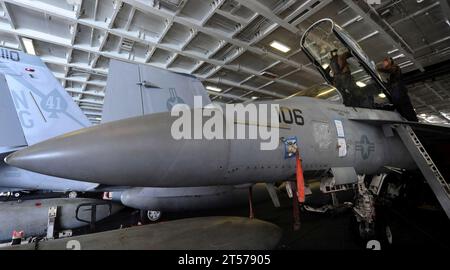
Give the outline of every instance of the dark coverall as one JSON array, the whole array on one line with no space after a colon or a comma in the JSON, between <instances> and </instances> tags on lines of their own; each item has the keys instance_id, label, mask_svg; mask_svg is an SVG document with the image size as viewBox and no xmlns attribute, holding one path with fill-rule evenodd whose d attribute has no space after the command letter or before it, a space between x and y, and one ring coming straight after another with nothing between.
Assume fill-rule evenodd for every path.
<instances>
[{"instance_id":1,"label":"dark coverall","mask_svg":"<svg viewBox=\"0 0 450 270\"><path fill-rule=\"evenodd\" d=\"M353 81L347 59L351 57L351 55L348 51L340 55L336 55L331 58L330 64L330 68L334 75L333 80L334 85L342 94L344 101L345 106L361 107L362 103L363 96L359 88L357 88Z\"/></svg>"},{"instance_id":2,"label":"dark coverall","mask_svg":"<svg viewBox=\"0 0 450 270\"><path fill-rule=\"evenodd\" d=\"M410 99L408 95L408 90L405 85L402 78L402 73L401 69L398 65L394 64L389 68L385 68L379 67L378 70L384 73L389 74L388 85L391 95L393 104L399 113L405 118L409 121L418 122L418 119L415 112Z\"/></svg>"}]
</instances>

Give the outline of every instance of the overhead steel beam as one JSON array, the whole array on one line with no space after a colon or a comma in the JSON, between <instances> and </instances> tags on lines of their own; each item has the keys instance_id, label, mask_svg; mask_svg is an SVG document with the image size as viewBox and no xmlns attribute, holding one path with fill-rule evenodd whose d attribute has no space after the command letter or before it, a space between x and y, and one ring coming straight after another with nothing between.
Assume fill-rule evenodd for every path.
<instances>
[{"instance_id":1,"label":"overhead steel beam","mask_svg":"<svg viewBox=\"0 0 450 270\"><path fill-rule=\"evenodd\" d=\"M71 44L70 40L62 38L57 38L47 33L34 30L24 29L10 29L0 28L0 31L10 32L9 33L23 36L61 46L71 49L76 49L90 53L94 53L105 57L131 62L128 58L121 54L112 52L99 51L88 45ZM206 62L210 64L232 70L236 71L236 67L232 65L226 65L224 62L211 59L198 53L195 53L183 51L176 47L171 45L163 44L146 40L145 41L122 30L101 28L98 23L92 22L88 22L90 21L82 18L79 23L95 28L99 28L104 31L106 31L119 36L123 35L124 36L131 40L149 45L194 59L200 61ZM299 84L281 79L276 81L291 87L303 87ZM249 74L268 79L258 72L246 67L245 72L251 72ZM151 63L146 63L161 68L170 68L163 65L159 65ZM189 72L187 69L183 72Z\"/></svg>"},{"instance_id":2,"label":"overhead steel beam","mask_svg":"<svg viewBox=\"0 0 450 270\"><path fill-rule=\"evenodd\" d=\"M1 5L4 11L6 16L9 21L11 28L16 29L16 27L15 18L12 17L11 12L7 3L3 2L1 2ZM22 42L21 37L17 35L14 35L15 38L18 44L18 48L25 52L24 47L24 46Z\"/></svg>"},{"instance_id":3,"label":"overhead steel beam","mask_svg":"<svg viewBox=\"0 0 450 270\"><path fill-rule=\"evenodd\" d=\"M236 100L243 101L243 102L251 100L252 99L237 96L235 95L224 93L211 91L207 91L209 95L217 96L221 97L230 98Z\"/></svg>"},{"instance_id":4,"label":"overhead steel beam","mask_svg":"<svg viewBox=\"0 0 450 270\"><path fill-rule=\"evenodd\" d=\"M248 8L260 14L274 22L293 33L294 34L298 35L300 31L301 30L293 25L292 25L275 14L274 15L273 11L266 7L265 5L258 1L250 0L235 0L235 1Z\"/></svg>"},{"instance_id":5,"label":"overhead steel beam","mask_svg":"<svg viewBox=\"0 0 450 270\"><path fill-rule=\"evenodd\" d=\"M450 73L450 60L448 60L443 62L426 67L425 72L414 71L404 74L404 80L406 84L411 84L423 81L437 78L437 77L445 75Z\"/></svg>"},{"instance_id":6,"label":"overhead steel beam","mask_svg":"<svg viewBox=\"0 0 450 270\"><path fill-rule=\"evenodd\" d=\"M6 29L0 27L0 31L8 32L14 34L20 35L34 39L54 44L68 48L75 49L91 53L95 53L110 58L130 62L128 58L118 53L102 51L98 51L94 48L86 45L71 44L70 40L61 38L58 39L46 33L33 30L21 29ZM175 47L170 45L153 43L154 42L140 40L138 37L129 36L130 39L145 43L191 58L217 66L222 66L227 69L234 71L240 71L266 79L269 79L266 77L261 75L260 72L247 68L239 70L235 65L227 65L220 61L209 58L196 53L182 51ZM275 81L290 87L304 87L300 84L282 79L276 79ZM152 63L147 63L147 64L161 68L171 69L164 65L160 65ZM110 30L112 33L118 31ZM189 71L183 71L187 73Z\"/></svg>"},{"instance_id":7,"label":"overhead steel beam","mask_svg":"<svg viewBox=\"0 0 450 270\"><path fill-rule=\"evenodd\" d=\"M416 60L412 54L408 52L397 42L376 22L371 18L370 14L364 11L358 4L351 0L342 0L347 5L367 22L373 29L378 31L381 35L384 38L391 44L396 46L400 51L412 61L413 61L415 65L419 70L424 71L423 66ZM369 4L365 3L369 11L378 16L378 13Z\"/></svg>"},{"instance_id":8,"label":"overhead steel beam","mask_svg":"<svg viewBox=\"0 0 450 270\"><path fill-rule=\"evenodd\" d=\"M400 19L396 21L390 23L391 26L394 27L399 24L403 22L411 19L417 16L427 12L435 7L436 7L440 5L440 3L441 2L437 1L432 4L425 7L413 13L403 17Z\"/></svg>"},{"instance_id":9,"label":"overhead steel beam","mask_svg":"<svg viewBox=\"0 0 450 270\"><path fill-rule=\"evenodd\" d=\"M447 0L439 0L441 7L443 13L446 18L447 22L449 25L450 27L450 6Z\"/></svg>"},{"instance_id":10,"label":"overhead steel beam","mask_svg":"<svg viewBox=\"0 0 450 270\"><path fill-rule=\"evenodd\" d=\"M79 18L81 8L75 9L73 12L44 3L26 0L4 0L7 2L50 15L64 19L74 24L74 34L78 24L84 25L100 31L106 33L101 42L100 50L91 46L86 46L74 45L74 35L68 44L65 39L58 39L57 37L48 35L48 39L41 35L43 33L34 33L39 35L34 35L29 38L40 39L51 44L63 45L69 49L67 63L58 63L67 66L71 65L70 51L74 49L84 51L90 54L95 54L94 59L91 63L94 68L100 56L123 60L127 60L117 54L100 52L105 43L109 34L114 34L122 37L126 37L138 42L153 45L147 40L143 40L131 35L131 33L111 28L122 6L122 1L117 1L110 20L106 22L97 21L84 18ZM194 20L187 18L182 18L162 10L153 8L154 14L160 17L167 18L172 18L174 21L195 29L200 28L200 30L217 38L222 38L231 44L236 44L233 38L224 33L217 34L214 28L205 27ZM259 48L253 47L246 43L238 41L238 46L243 46L245 49L257 54L271 57L277 61L283 62L303 69L308 72L318 75L314 69L310 69L300 64L278 55L264 51ZM197 67L204 62L233 70L237 69L231 65L227 66L219 61L214 63L203 58L198 58L199 55L186 54L183 50L179 50L181 55L197 60L200 63L195 66ZM304 87L300 84L282 79L278 79L276 82L292 87ZM159 48L179 54L174 46L167 45ZM223 3L225 1L218 1L209 16L213 15ZM259 71L255 71L250 74L266 79L269 79L261 75ZM145 13L148 13L149 5L146 5ZM190 72L193 70L181 71L184 72ZM252 18L257 18L256 13ZM132 2L143 2L141 1L131 1ZM23 30L27 33L26 29L19 29ZM15 34L22 34L18 32ZM123 2L129 3L130 1Z\"/></svg>"},{"instance_id":11,"label":"overhead steel beam","mask_svg":"<svg viewBox=\"0 0 450 270\"><path fill-rule=\"evenodd\" d=\"M79 88L72 88L68 87L67 89L66 87L66 91L72 93L84 95L89 95L91 96L104 98L105 96L104 94L96 93L88 91L85 91ZM82 98L79 99L82 100Z\"/></svg>"},{"instance_id":12,"label":"overhead steel beam","mask_svg":"<svg viewBox=\"0 0 450 270\"><path fill-rule=\"evenodd\" d=\"M235 39L227 33L223 32L219 30L203 26L197 21L187 17L175 16L169 12L162 10L153 8L153 7L140 0L124 0L124 2L134 6L139 9L147 13L150 13L163 18L173 19L173 21L194 29L199 32L201 32L211 36L219 40L223 40L229 43L237 46L242 47L247 50L258 55L265 56L269 57L275 60L279 60L289 65L293 66L297 68L304 68L308 72L315 76L319 76L318 72L314 69L306 67L301 64L273 53L265 51L263 49L251 46L248 43Z\"/></svg>"},{"instance_id":13,"label":"overhead steel beam","mask_svg":"<svg viewBox=\"0 0 450 270\"><path fill-rule=\"evenodd\" d=\"M106 87L106 82L92 81L75 77L73 77L61 75L61 73L57 73L53 72L54 75L57 79L62 80L74 82L82 84L87 84L96 86L101 87Z\"/></svg>"},{"instance_id":14,"label":"overhead steel beam","mask_svg":"<svg viewBox=\"0 0 450 270\"><path fill-rule=\"evenodd\" d=\"M232 81L226 79L218 78L209 78L204 80L205 81L217 84L219 85L222 84L246 90L252 91L266 95L278 98L283 98L287 97L285 95L274 92L245 85Z\"/></svg>"}]
</instances>

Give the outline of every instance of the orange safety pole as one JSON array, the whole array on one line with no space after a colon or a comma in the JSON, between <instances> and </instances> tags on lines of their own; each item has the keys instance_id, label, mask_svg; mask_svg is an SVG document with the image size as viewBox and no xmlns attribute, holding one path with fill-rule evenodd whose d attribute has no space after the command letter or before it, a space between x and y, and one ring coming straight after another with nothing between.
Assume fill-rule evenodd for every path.
<instances>
[{"instance_id":1,"label":"orange safety pole","mask_svg":"<svg viewBox=\"0 0 450 270\"><path fill-rule=\"evenodd\" d=\"M305 188L303 171L302 166L302 161L298 150L297 149L296 158L296 174L298 197L298 202L300 203L304 203L305 201Z\"/></svg>"}]
</instances>

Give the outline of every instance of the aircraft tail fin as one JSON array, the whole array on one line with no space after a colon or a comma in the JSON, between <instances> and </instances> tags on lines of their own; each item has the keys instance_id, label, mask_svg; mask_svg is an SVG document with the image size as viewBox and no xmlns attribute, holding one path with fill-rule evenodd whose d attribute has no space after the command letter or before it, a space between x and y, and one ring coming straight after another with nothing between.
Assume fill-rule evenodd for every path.
<instances>
[{"instance_id":1,"label":"aircraft tail fin","mask_svg":"<svg viewBox=\"0 0 450 270\"><path fill-rule=\"evenodd\" d=\"M22 130L27 143L29 145L66 133L89 126L90 122L80 109L43 62L36 56L29 55L19 51L0 48L0 73L4 74L11 94Z\"/></svg>"},{"instance_id":2,"label":"aircraft tail fin","mask_svg":"<svg viewBox=\"0 0 450 270\"><path fill-rule=\"evenodd\" d=\"M15 109L14 104L5 76L2 74L0 74L0 125L2 132L0 132L0 149L22 146L27 145L21 125Z\"/></svg>"},{"instance_id":3,"label":"aircraft tail fin","mask_svg":"<svg viewBox=\"0 0 450 270\"><path fill-rule=\"evenodd\" d=\"M150 66L133 64L115 60L110 60L106 92L103 109L102 121L103 123L149 114L170 111L173 106L180 103L187 104L189 107L194 108L194 96L202 96L202 106L209 105L211 101L204 87L200 81L192 76L180 74Z\"/></svg>"}]
</instances>

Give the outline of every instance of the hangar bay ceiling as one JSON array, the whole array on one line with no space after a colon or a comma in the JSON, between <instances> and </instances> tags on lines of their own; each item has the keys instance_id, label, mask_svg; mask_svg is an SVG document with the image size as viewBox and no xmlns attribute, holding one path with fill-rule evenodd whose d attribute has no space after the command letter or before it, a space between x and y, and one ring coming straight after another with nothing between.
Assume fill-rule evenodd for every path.
<instances>
[{"instance_id":1,"label":"hangar bay ceiling","mask_svg":"<svg viewBox=\"0 0 450 270\"><path fill-rule=\"evenodd\" d=\"M202 80L213 100L225 103L249 101L257 99L282 98L297 93L323 81L300 49L299 39L304 30L314 22L325 17L332 18L349 32L374 61L379 62L386 56L391 56L400 64L405 73L424 70L427 75L427 68L440 63L447 66L450 58L450 9L448 0L415 1L386 0L377 5L369 5L364 1L334 0L124 0L0 0L0 46L21 49L40 56L93 123L98 123L101 119L109 60L116 59L159 67L196 76ZM420 81L410 84L410 94L418 114L423 121L438 123L450 123L450 76L430 74Z\"/></svg>"}]
</instances>

